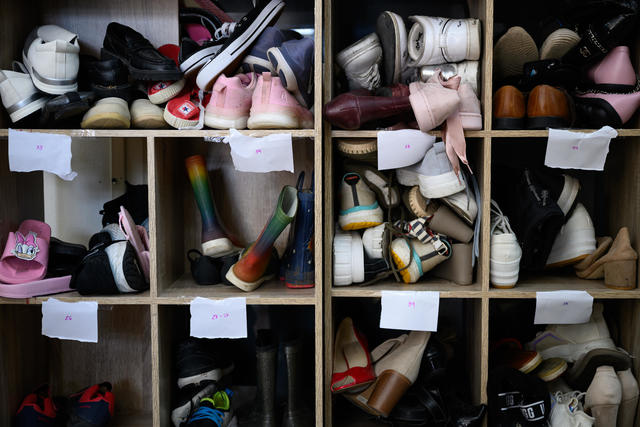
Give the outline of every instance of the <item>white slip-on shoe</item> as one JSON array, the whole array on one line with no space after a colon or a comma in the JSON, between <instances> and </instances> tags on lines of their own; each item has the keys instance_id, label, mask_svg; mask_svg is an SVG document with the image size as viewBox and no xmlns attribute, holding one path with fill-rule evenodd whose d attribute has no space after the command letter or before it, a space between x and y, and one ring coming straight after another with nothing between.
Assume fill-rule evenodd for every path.
<instances>
[{"instance_id":1,"label":"white slip-on shoe","mask_svg":"<svg viewBox=\"0 0 640 427\"><path fill-rule=\"evenodd\" d=\"M546 264L546 268L552 268L561 267L578 263L596 250L596 242L594 226L588 213L585 208L581 203L577 203L572 213L567 222L563 225L554 242Z\"/></svg>"},{"instance_id":2,"label":"white slip-on shoe","mask_svg":"<svg viewBox=\"0 0 640 427\"><path fill-rule=\"evenodd\" d=\"M460 19L453 19L440 17L418 16L410 16L409 20L414 23L410 30L408 37L408 52L410 60L408 65L413 67L417 66L458 62L466 60L478 60L480 56L481 24L479 20L474 18Z\"/></svg>"},{"instance_id":3,"label":"white slip-on shoe","mask_svg":"<svg viewBox=\"0 0 640 427\"><path fill-rule=\"evenodd\" d=\"M333 243L333 268L334 286L346 286L355 283L359 283L364 281L364 254L362 240L359 233L354 231L342 232L339 227L336 227Z\"/></svg>"},{"instance_id":4,"label":"white slip-on shoe","mask_svg":"<svg viewBox=\"0 0 640 427\"><path fill-rule=\"evenodd\" d=\"M408 57L407 46L407 32L402 17L395 13L389 11L385 11L379 15L376 24L376 32L380 40L383 50L384 72L384 80L385 86L389 86L399 83L402 71L405 69Z\"/></svg>"},{"instance_id":5,"label":"white slip-on shoe","mask_svg":"<svg viewBox=\"0 0 640 427\"><path fill-rule=\"evenodd\" d=\"M163 117L163 109L154 104L148 99L138 99L132 102L130 109L131 119L131 126L134 128L154 129L167 127L167 124Z\"/></svg>"},{"instance_id":6,"label":"white slip-on shoe","mask_svg":"<svg viewBox=\"0 0 640 427\"><path fill-rule=\"evenodd\" d=\"M345 72L349 85L350 90L358 89L362 88L372 90L381 86L380 65L382 61L383 52L379 38L375 33L371 33L344 49L336 55L336 62Z\"/></svg>"},{"instance_id":7,"label":"white slip-on shoe","mask_svg":"<svg viewBox=\"0 0 640 427\"><path fill-rule=\"evenodd\" d=\"M15 61L13 67L14 71L4 70L0 71L0 95L3 104L13 123L17 122L25 117L38 111L43 108L49 97L38 91L34 85L29 75L22 71L23 65Z\"/></svg>"},{"instance_id":8,"label":"white slip-on shoe","mask_svg":"<svg viewBox=\"0 0 640 427\"><path fill-rule=\"evenodd\" d=\"M43 92L56 95L77 91L77 78L79 67L79 55L80 49L77 35L65 29L55 25L45 25L36 28L30 33L26 40L23 52L23 61L36 87Z\"/></svg>"},{"instance_id":9,"label":"white slip-on shoe","mask_svg":"<svg viewBox=\"0 0 640 427\"><path fill-rule=\"evenodd\" d=\"M383 221L383 212L378 203L374 192L366 184L359 174L352 172L345 174L341 181L340 192L340 208L338 220L340 227L344 230L356 230L380 225Z\"/></svg>"},{"instance_id":10,"label":"white slip-on shoe","mask_svg":"<svg viewBox=\"0 0 640 427\"><path fill-rule=\"evenodd\" d=\"M520 260L522 255L522 251L515 234L511 228L507 217L505 217L495 201L491 200L491 232L490 255L490 279L493 286L501 289L514 287L518 281Z\"/></svg>"}]
</instances>

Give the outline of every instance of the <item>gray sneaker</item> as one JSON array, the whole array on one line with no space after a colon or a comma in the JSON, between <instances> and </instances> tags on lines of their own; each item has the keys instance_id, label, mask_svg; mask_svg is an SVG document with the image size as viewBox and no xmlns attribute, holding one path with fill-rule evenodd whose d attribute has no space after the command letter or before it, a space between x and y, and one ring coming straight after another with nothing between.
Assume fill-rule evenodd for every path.
<instances>
[{"instance_id":1,"label":"gray sneaker","mask_svg":"<svg viewBox=\"0 0 640 427\"><path fill-rule=\"evenodd\" d=\"M398 181L401 185L410 186L419 185L421 194L427 198L440 198L452 195L465 189L464 181L456 176L446 154L444 141L437 141L426 153L424 159L420 162L404 168L400 168L396 170Z\"/></svg>"}]
</instances>

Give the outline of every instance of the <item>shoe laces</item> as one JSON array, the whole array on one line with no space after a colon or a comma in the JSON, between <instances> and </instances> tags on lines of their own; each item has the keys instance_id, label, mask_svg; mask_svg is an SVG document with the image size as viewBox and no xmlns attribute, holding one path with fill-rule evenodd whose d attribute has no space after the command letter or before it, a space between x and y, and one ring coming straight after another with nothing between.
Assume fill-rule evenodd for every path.
<instances>
[{"instance_id":1,"label":"shoe laces","mask_svg":"<svg viewBox=\"0 0 640 427\"><path fill-rule=\"evenodd\" d=\"M351 79L358 81L361 85L367 89L371 90L375 88L380 86L381 80L378 64L374 64L363 73L347 73L347 76Z\"/></svg>"},{"instance_id":2,"label":"shoe laces","mask_svg":"<svg viewBox=\"0 0 640 427\"><path fill-rule=\"evenodd\" d=\"M195 421L203 420L207 420L212 421L219 427L223 426L224 418L224 413L220 410L204 406L200 406L193 414L187 423L190 424Z\"/></svg>"},{"instance_id":3,"label":"shoe laces","mask_svg":"<svg viewBox=\"0 0 640 427\"><path fill-rule=\"evenodd\" d=\"M535 185L532 181L530 172L527 168L524 173L525 178L529 191L533 194L537 201L542 207L546 206L549 199L549 191L545 189L538 194L538 190Z\"/></svg>"},{"instance_id":4,"label":"shoe laces","mask_svg":"<svg viewBox=\"0 0 640 427\"><path fill-rule=\"evenodd\" d=\"M214 34L214 39L217 41L224 38L229 38L234 31L236 26L236 22L225 22L217 29L216 30Z\"/></svg>"},{"instance_id":5,"label":"shoe laces","mask_svg":"<svg viewBox=\"0 0 640 427\"><path fill-rule=\"evenodd\" d=\"M496 229L502 233L500 234L513 234L513 232L507 217L503 214L497 203L493 200L491 200L491 235L493 235Z\"/></svg>"}]
</instances>

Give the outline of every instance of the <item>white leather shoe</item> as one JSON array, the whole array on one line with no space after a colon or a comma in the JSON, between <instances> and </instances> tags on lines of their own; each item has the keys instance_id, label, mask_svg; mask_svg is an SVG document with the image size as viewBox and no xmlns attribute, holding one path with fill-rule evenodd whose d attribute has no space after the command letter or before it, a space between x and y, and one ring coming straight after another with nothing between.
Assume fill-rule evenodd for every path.
<instances>
[{"instance_id":1,"label":"white leather shoe","mask_svg":"<svg viewBox=\"0 0 640 427\"><path fill-rule=\"evenodd\" d=\"M13 65L14 71L4 70L0 71L0 95L3 104L13 122L17 122L23 118L40 110L48 100L48 97L37 90L32 81L29 75L21 70L22 64L15 61Z\"/></svg>"},{"instance_id":2,"label":"white leather shoe","mask_svg":"<svg viewBox=\"0 0 640 427\"><path fill-rule=\"evenodd\" d=\"M409 33L408 42L408 52L410 59L409 66L417 66L450 63L468 60L478 60L480 56L481 24L479 20L474 18L462 19L452 19L439 17L419 16L410 16L409 20L414 22Z\"/></svg>"},{"instance_id":3,"label":"white leather shoe","mask_svg":"<svg viewBox=\"0 0 640 427\"><path fill-rule=\"evenodd\" d=\"M581 203L577 203L571 215L561 229L555 239L550 253L547 259L546 268L562 267L578 263L596 250L596 242L594 225L586 209Z\"/></svg>"},{"instance_id":4,"label":"white leather shoe","mask_svg":"<svg viewBox=\"0 0 640 427\"><path fill-rule=\"evenodd\" d=\"M511 228L507 217L505 217L495 201L491 200L491 232L490 255L490 281L493 286L500 289L513 288L518 281L520 260L522 255L522 251L515 234Z\"/></svg>"},{"instance_id":5,"label":"white leather shoe","mask_svg":"<svg viewBox=\"0 0 640 427\"><path fill-rule=\"evenodd\" d=\"M30 33L26 40L23 52L23 60L32 78L34 85L43 92L56 95L60 95L69 92L77 91L77 77L79 66L79 55L80 49L77 35L55 25L45 25L36 28Z\"/></svg>"},{"instance_id":6,"label":"white leather shoe","mask_svg":"<svg viewBox=\"0 0 640 427\"><path fill-rule=\"evenodd\" d=\"M379 38L375 33L372 33L357 41L337 54L336 61L340 67L344 69L351 90L365 88L363 89L373 90L381 86L380 66L383 53Z\"/></svg>"}]
</instances>

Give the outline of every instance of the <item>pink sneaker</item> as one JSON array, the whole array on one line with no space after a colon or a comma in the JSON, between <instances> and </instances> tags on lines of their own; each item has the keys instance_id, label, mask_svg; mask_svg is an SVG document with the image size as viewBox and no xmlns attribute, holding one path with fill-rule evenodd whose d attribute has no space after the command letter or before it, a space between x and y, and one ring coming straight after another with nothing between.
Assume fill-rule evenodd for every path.
<instances>
[{"instance_id":1,"label":"pink sneaker","mask_svg":"<svg viewBox=\"0 0 640 427\"><path fill-rule=\"evenodd\" d=\"M460 80L459 76L453 77L445 82L441 76L440 70L436 69L435 73L429 79L426 83L418 82L413 82L409 85L410 93L409 99L416 118L421 131L426 132L433 130L440 125L452 114L459 108L460 103L460 99L457 88L453 89L444 86L443 83L450 85Z\"/></svg>"},{"instance_id":2,"label":"pink sneaker","mask_svg":"<svg viewBox=\"0 0 640 427\"><path fill-rule=\"evenodd\" d=\"M280 79L278 76L271 76L270 72L266 72L261 74L258 78L257 84L253 94L249 120L248 121L248 129L286 129L313 128L313 116L311 112L300 105L293 95L284 88Z\"/></svg>"},{"instance_id":3,"label":"pink sneaker","mask_svg":"<svg viewBox=\"0 0 640 427\"><path fill-rule=\"evenodd\" d=\"M232 77L227 77L223 74L218 77L213 87L213 91L209 103L206 107L204 121L206 126L217 129L246 129L252 101L252 96L258 81L258 76L255 72L254 73L238 74Z\"/></svg>"}]
</instances>

